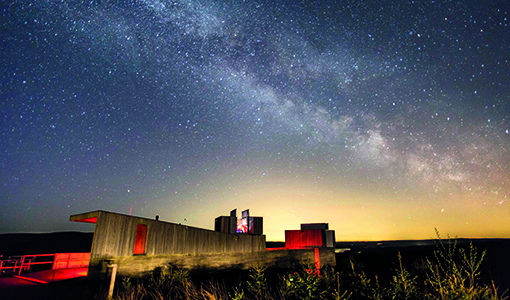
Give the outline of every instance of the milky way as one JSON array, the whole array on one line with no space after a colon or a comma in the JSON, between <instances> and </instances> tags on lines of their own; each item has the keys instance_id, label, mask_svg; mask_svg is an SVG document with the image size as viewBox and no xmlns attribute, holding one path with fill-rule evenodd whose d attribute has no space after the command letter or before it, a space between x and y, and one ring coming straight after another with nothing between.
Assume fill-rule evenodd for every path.
<instances>
[{"instance_id":1,"label":"milky way","mask_svg":"<svg viewBox=\"0 0 510 300\"><path fill-rule=\"evenodd\" d=\"M0 232L37 232L67 230L93 230L87 225L69 223L68 215L101 209L153 218L157 213L166 221L212 228L216 216L228 214L229 210L250 208L252 215L262 215L268 239L282 239L284 229L297 229L302 222L328 222L337 232L337 239L370 239L429 238L436 228L452 235L480 237L507 237L510 233L510 38L509 17L510 5L505 0L486 3L478 1L388 1L381 3L358 1L317 2L313 1L145 1L15 1L2 7L0 24L2 81Z\"/></svg>"}]
</instances>

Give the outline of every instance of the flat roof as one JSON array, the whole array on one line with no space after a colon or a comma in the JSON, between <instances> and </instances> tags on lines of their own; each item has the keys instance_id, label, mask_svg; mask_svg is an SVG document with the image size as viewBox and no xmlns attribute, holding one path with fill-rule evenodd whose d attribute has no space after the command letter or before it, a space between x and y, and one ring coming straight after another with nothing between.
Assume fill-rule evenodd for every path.
<instances>
[{"instance_id":1,"label":"flat roof","mask_svg":"<svg viewBox=\"0 0 510 300\"><path fill-rule=\"evenodd\" d=\"M97 218L99 214L100 211L92 211L94 212L90 212L72 215L70 217L70 221L75 222L94 223L98 222L97 221Z\"/></svg>"}]
</instances>

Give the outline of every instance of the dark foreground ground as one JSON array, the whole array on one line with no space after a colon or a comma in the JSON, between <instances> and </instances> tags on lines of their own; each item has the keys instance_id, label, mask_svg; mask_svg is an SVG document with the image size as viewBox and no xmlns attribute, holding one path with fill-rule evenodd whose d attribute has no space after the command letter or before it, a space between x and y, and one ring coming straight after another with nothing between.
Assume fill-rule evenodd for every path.
<instances>
[{"instance_id":1,"label":"dark foreground ground","mask_svg":"<svg viewBox=\"0 0 510 300\"><path fill-rule=\"evenodd\" d=\"M336 248L344 250L336 255L337 264L335 268L336 272L348 272L351 259L357 266L362 268L369 278L373 278L377 275L379 282L383 285L390 281L399 265L398 254L402 256L402 263L405 269L415 276L424 276L426 258L433 258L433 252L436 247L436 242L432 240L416 241L349 242L337 242ZM0 280L0 299L28 299L32 300L41 299L97 299L98 291L107 289L101 287L101 283L91 281L86 278L80 278L45 284L39 284L3 276ZM65 232L48 234L0 234L0 254L4 256L12 255L58 253L63 252L90 252L93 233ZM489 284L493 281L500 291L510 290L510 239L457 239L458 247L468 247L471 241L481 255L481 251L487 251L481 267L481 279L485 284ZM247 272L239 271L234 272L230 271L216 274L192 274L192 279L197 282L203 282L211 280L234 284L247 277ZM285 244L278 242L268 242L268 247L281 247ZM269 270L268 278L275 274L275 270Z\"/></svg>"},{"instance_id":2,"label":"dark foreground ground","mask_svg":"<svg viewBox=\"0 0 510 300\"><path fill-rule=\"evenodd\" d=\"M434 250L437 249L436 241L432 240L426 240L422 241L402 241L342 243L337 243L337 247L344 248L351 248L352 251L337 254L337 270L340 271L348 264L349 257L363 265L367 274L377 274L381 277L389 280L399 266L398 258L398 254L401 254L403 267L413 275L419 276L424 276L426 258L433 259L434 255ZM457 239L457 246L466 249L472 241L480 256L485 249L486 254L481 265L481 278L484 284L491 284L492 280L497 288L501 291L510 290L510 239Z\"/></svg>"}]
</instances>

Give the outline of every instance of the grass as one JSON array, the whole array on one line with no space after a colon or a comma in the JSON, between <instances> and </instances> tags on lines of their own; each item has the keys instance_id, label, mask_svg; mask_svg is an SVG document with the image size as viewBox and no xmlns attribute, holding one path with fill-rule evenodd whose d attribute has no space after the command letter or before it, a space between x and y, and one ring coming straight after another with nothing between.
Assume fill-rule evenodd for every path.
<instances>
[{"instance_id":1,"label":"grass","mask_svg":"<svg viewBox=\"0 0 510 300\"><path fill-rule=\"evenodd\" d=\"M114 296L116 300L164 300L168 299L213 300L228 299L236 300L249 299L290 300L333 299L337 300L354 299L378 299L383 300L414 299L439 299L443 300L456 299L476 300L481 299L502 300L508 297L500 293L493 283L485 284L480 279L481 267L486 251L479 252L471 243L468 247L459 247L455 239L443 240L436 229L437 245L431 257L427 257L417 264L423 267L423 274L413 274L404 267L400 253L398 253L398 264L389 280L380 281L378 274L366 274L363 266L352 259L348 259L343 270L334 270L323 266L319 273L313 264L302 265L300 269L292 271L280 271L276 276L268 277L275 270L269 270L264 266L257 266L250 269L249 274L235 284L227 284L217 281L193 282L188 270L176 268L154 270L148 279L134 281L130 278L123 278Z\"/></svg>"},{"instance_id":2,"label":"grass","mask_svg":"<svg viewBox=\"0 0 510 300\"><path fill-rule=\"evenodd\" d=\"M468 249L458 247L456 239L452 240L449 236L447 242L443 241L438 231L436 229L437 241L437 248L434 252L434 257L426 260L428 269L425 293L426 299L502 299L494 285L483 285L479 280L481 263L486 254L486 251L479 253L471 242Z\"/></svg>"}]
</instances>

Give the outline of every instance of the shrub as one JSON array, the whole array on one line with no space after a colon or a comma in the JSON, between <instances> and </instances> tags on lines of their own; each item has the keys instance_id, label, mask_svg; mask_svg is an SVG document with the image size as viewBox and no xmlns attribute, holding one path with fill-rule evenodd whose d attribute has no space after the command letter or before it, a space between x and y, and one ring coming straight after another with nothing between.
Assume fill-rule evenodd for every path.
<instances>
[{"instance_id":1,"label":"shrub","mask_svg":"<svg viewBox=\"0 0 510 300\"><path fill-rule=\"evenodd\" d=\"M393 280L390 285L390 289L388 291L391 299L418 299L418 289L416 281L416 277L411 276L407 270L403 268L401 258L400 251L398 254L399 265L399 269L396 270L397 274L393 276Z\"/></svg>"},{"instance_id":2,"label":"shrub","mask_svg":"<svg viewBox=\"0 0 510 300\"><path fill-rule=\"evenodd\" d=\"M332 269L326 268L321 268L320 272L315 266L315 264L309 264L307 265L302 265L302 268L298 271L287 274L281 277L281 289L280 287L281 296L285 299L301 299L305 300L316 299L348 299L350 295L347 291L341 292L340 287L339 277L337 273L333 273Z\"/></svg>"},{"instance_id":3,"label":"shrub","mask_svg":"<svg viewBox=\"0 0 510 300\"><path fill-rule=\"evenodd\" d=\"M350 269L348 275L348 288L352 293L354 299L382 299L385 291L379 284L378 279L376 274L375 278L375 284L372 284L370 279L367 276L360 265L356 264L351 258L349 262Z\"/></svg>"},{"instance_id":4,"label":"shrub","mask_svg":"<svg viewBox=\"0 0 510 300\"><path fill-rule=\"evenodd\" d=\"M246 284L248 293L255 299L268 299L269 295L269 291L266 279L264 273L266 270L268 268L260 265L256 265L250 269L249 279Z\"/></svg>"},{"instance_id":5,"label":"shrub","mask_svg":"<svg viewBox=\"0 0 510 300\"><path fill-rule=\"evenodd\" d=\"M452 241L448 235L448 242L443 241L439 233L436 228L437 244L437 250L434 251L434 258L431 260L427 258L427 264L428 270L425 285L431 289L425 291L425 299L506 299L498 295L497 290L494 286L490 287L482 284L479 279L480 272L479 269L486 252L484 250L480 255L471 242L468 251L458 247L456 238Z\"/></svg>"}]
</instances>

